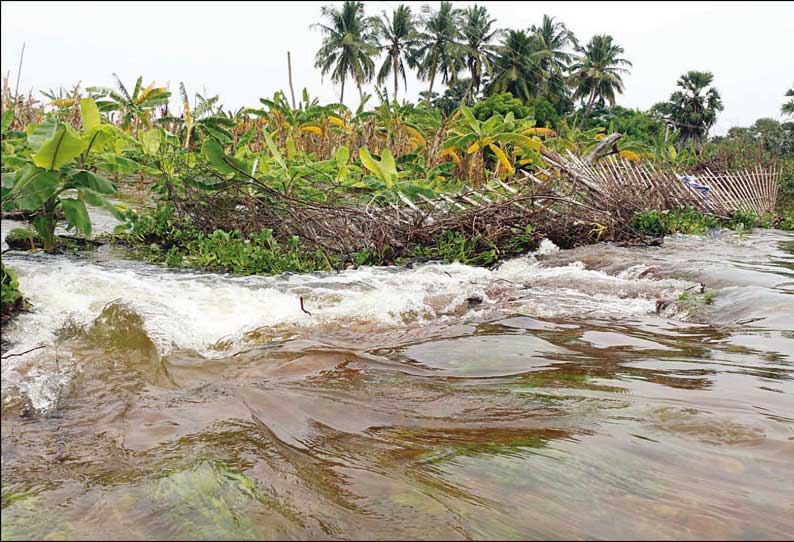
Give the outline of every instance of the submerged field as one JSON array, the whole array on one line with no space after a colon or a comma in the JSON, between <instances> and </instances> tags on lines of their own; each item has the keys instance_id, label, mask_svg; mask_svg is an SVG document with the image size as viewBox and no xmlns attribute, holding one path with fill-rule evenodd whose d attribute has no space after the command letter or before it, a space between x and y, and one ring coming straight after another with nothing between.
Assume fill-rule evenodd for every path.
<instances>
[{"instance_id":1,"label":"submerged field","mask_svg":"<svg viewBox=\"0 0 794 542\"><path fill-rule=\"evenodd\" d=\"M335 273L243 277L173 270L127 259L120 248L109 246L76 255L8 252L2 260L15 268L36 310L19 316L4 329L5 353L47 347L3 361L2 538L216 539L345 538L785 538L794 528L791 518L794 439L793 399L794 235L769 229L747 234L718 229L704 235L668 237L662 247L621 248L607 243L560 252L547 243L537 252L489 269L431 262L410 268L367 267ZM95 218L99 231L114 226L111 216ZM4 235L15 223L3 221Z\"/></svg>"}]
</instances>

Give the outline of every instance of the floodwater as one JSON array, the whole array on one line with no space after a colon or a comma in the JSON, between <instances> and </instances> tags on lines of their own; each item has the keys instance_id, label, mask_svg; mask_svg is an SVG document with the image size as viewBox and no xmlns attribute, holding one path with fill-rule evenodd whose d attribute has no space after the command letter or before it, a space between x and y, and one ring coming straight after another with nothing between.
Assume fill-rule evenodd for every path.
<instances>
[{"instance_id":1,"label":"floodwater","mask_svg":"<svg viewBox=\"0 0 794 542\"><path fill-rule=\"evenodd\" d=\"M332 274L243 277L175 271L130 260L110 247L79 255L4 254L36 310L20 316L3 331L3 356L43 347L2 361L2 539L145 539L780 539L794 536L794 235L772 230L740 235L724 230L701 236L672 236L659 248L598 245L563 252L550 245L492 270L456 265L426 264L411 269L365 268Z\"/></svg>"}]
</instances>

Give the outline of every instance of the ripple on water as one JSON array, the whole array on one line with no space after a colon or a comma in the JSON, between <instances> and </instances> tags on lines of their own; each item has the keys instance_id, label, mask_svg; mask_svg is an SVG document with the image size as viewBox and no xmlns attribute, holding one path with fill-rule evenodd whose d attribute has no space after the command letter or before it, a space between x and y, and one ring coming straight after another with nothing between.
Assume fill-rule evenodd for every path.
<instances>
[{"instance_id":1,"label":"ripple on water","mask_svg":"<svg viewBox=\"0 0 794 542\"><path fill-rule=\"evenodd\" d=\"M549 355L569 352L533 335L488 335L431 341L410 346L403 351L407 358L435 371L440 376L465 377L489 377L513 375L549 367L555 362Z\"/></svg>"},{"instance_id":2,"label":"ripple on water","mask_svg":"<svg viewBox=\"0 0 794 542\"><path fill-rule=\"evenodd\" d=\"M740 423L728 417L710 414L706 412L691 408L664 407L656 410L649 416L648 421L655 429L680 436L686 438L717 445L753 445L760 444L765 437L765 432L762 428Z\"/></svg>"}]
</instances>

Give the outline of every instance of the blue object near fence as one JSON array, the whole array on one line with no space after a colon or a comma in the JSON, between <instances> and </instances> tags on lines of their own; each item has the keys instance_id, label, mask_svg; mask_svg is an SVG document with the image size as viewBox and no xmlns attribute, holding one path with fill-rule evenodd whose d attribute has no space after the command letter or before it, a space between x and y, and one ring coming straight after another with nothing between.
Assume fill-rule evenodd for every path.
<instances>
[{"instance_id":1,"label":"blue object near fence","mask_svg":"<svg viewBox=\"0 0 794 542\"><path fill-rule=\"evenodd\" d=\"M689 175L684 175L679 177L679 180L691 188L702 194L704 198L708 196L710 192L710 188L704 185L697 183L696 177Z\"/></svg>"}]
</instances>

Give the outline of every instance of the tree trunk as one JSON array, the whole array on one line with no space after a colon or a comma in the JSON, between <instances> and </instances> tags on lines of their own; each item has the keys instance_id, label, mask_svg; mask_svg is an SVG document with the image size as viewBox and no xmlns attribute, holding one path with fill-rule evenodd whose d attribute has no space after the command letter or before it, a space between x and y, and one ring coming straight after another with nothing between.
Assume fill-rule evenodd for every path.
<instances>
[{"instance_id":1,"label":"tree trunk","mask_svg":"<svg viewBox=\"0 0 794 542\"><path fill-rule=\"evenodd\" d=\"M340 103L344 104L344 94L345 82L345 78L343 77L341 84L341 90L340 99Z\"/></svg>"},{"instance_id":2,"label":"tree trunk","mask_svg":"<svg viewBox=\"0 0 794 542\"><path fill-rule=\"evenodd\" d=\"M474 74L472 76L463 97L463 103L470 105L473 101L472 92L474 85ZM471 102L469 101L471 98Z\"/></svg>"},{"instance_id":3,"label":"tree trunk","mask_svg":"<svg viewBox=\"0 0 794 542\"><path fill-rule=\"evenodd\" d=\"M399 65L398 60L398 51L395 49L392 54L393 59L394 85L394 94L393 99L395 103L397 103L398 85L398 69Z\"/></svg>"},{"instance_id":4,"label":"tree trunk","mask_svg":"<svg viewBox=\"0 0 794 542\"><path fill-rule=\"evenodd\" d=\"M580 129L583 124L585 119L588 118L592 110L595 100L596 94L594 89L591 93L590 99L589 99L583 116L579 123Z\"/></svg>"},{"instance_id":5,"label":"tree trunk","mask_svg":"<svg viewBox=\"0 0 794 542\"><path fill-rule=\"evenodd\" d=\"M600 142L596 146L586 158L584 162L591 164L603 157L611 154L615 154L619 153L616 142L623 137L623 134L616 132L606 137ZM602 153L602 150L611 145L613 145L612 151Z\"/></svg>"},{"instance_id":6,"label":"tree trunk","mask_svg":"<svg viewBox=\"0 0 794 542\"><path fill-rule=\"evenodd\" d=\"M429 106L431 102L432 94L434 83L436 68L435 62L433 66L431 69L430 78L430 82L427 100L427 105Z\"/></svg>"}]
</instances>

